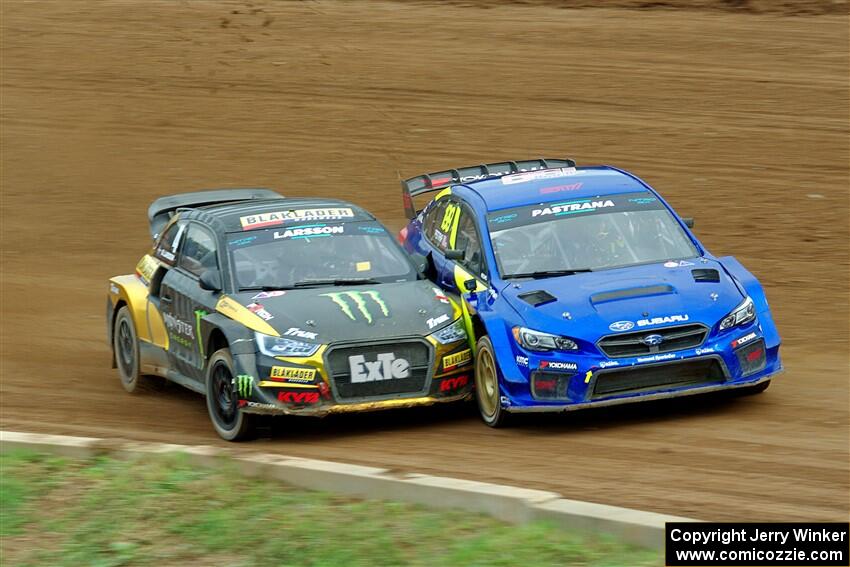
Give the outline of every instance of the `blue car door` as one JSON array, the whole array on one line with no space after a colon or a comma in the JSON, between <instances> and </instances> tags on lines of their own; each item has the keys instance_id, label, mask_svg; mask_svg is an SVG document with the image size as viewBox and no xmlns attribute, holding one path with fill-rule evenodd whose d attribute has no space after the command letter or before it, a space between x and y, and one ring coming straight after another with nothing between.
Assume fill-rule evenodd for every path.
<instances>
[{"instance_id":1,"label":"blue car door","mask_svg":"<svg viewBox=\"0 0 850 567\"><path fill-rule=\"evenodd\" d=\"M459 295L462 310L471 345L473 349L476 339L471 316L477 312L481 301L486 301L486 294L489 287L489 273L483 250L481 234L476 225L473 209L464 203L454 199L447 204L445 218L448 222L441 224L441 228L448 228L448 244L447 251L452 251L453 259L445 259L440 275L440 285L445 289L453 291Z\"/></svg>"},{"instance_id":2,"label":"blue car door","mask_svg":"<svg viewBox=\"0 0 850 567\"><path fill-rule=\"evenodd\" d=\"M449 246L449 237L453 223L454 213L458 207L449 198L445 197L432 203L423 215L421 232L419 238L411 241L414 251L425 256L430 254L434 267L438 284L442 289L454 290L453 265L445 259L444 252Z\"/></svg>"}]
</instances>

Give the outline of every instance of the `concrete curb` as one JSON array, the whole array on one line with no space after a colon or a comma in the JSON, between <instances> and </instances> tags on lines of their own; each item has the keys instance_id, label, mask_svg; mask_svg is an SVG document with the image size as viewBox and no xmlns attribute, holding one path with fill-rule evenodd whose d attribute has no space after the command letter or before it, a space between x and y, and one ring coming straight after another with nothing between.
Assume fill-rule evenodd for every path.
<instances>
[{"instance_id":1,"label":"concrete curb","mask_svg":"<svg viewBox=\"0 0 850 567\"><path fill-rule=\"evenodd\" d=\"M437 508L452 508L483 513L511 523L524 523L537 520L544 520L569 529L595 534L604 533L635 545L663 550L665 522L696 520L587 502L564 499L557 493L467 480L411 473L395 475L386 469L264 453L247 453L211 446L193 446L108 439L0 431L0 452L23 449L81 458L106 454L126 458L136 458L152 454L185 454L199 466L208 466L229 456L242 474L280 481L290 485L371 499L411 502Z\"/></svg>"}]
</instances>

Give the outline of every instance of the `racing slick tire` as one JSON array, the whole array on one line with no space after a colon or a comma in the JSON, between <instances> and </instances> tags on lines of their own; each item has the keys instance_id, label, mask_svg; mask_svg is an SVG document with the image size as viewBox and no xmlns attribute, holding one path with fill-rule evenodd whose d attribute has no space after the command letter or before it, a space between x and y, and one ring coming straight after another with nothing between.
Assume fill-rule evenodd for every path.
<instances>
[{"instance_id":1,"label":"racing slick tire","mask_svg":"<svg viewBox=\"0 0 850 567\"><path fill-rule=\"evenodd\" d=\"M116 365L122 385L128 393L136 394L149 388L149 377L141 374L140 367L139 342L129 307L125 305L120 308L117 314L113 330L113 349Z\"/></svg>"},{"instance_id":2,"label":"racing slick tire","mask_svg":"<svg viewBox=\"0 0 850 567\"><path fill-rule=\"evenodd\" d=\"M478 340L476 348L475 373L475 388L477 405L482 419L488 426L495 428L503 427L507 424L509 413L501 406L498 373L498 366L494 354L494 349L490 339L485 335Z\"/></svg>"},{"instance_id":3,"label":"racing slick tire","mask_svg":"<svg viewBox=\"0 0 850 567\"><path fill-rule=\"evenodd\" d=\"M764 392L769 386L772 380L767 380L754 386L750 386L739 389L739 394L743 396L755 395Z\"/></svg>"},{"instance_id":4,"label":"racing slick tire","mask_svg":"<svg viewBox=\"0 0 850 567\"><path fill-rule=\"evenodd\" d=\"M254 422L255 416L243 412L238 406L238 398L233 386L234 382L233 363L232 357L228 348L224 348L215 352L208 362L205 381L206 393L206 403L209 415L216 431L224 439L228 441L238 441L251 438L255 431Z\"/></svg>"}]
</instances>

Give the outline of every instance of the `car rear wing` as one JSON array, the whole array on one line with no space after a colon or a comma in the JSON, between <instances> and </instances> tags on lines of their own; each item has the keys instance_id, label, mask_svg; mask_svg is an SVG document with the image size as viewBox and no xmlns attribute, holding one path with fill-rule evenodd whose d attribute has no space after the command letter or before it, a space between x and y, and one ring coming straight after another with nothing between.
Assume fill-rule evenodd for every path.
<instances>
[{"instance_id":1,"label":"car rear wing","mask_svg":"<svg viewBox=\"0 0 850 567\"><path fill-rule=\"evenodd\" d=\"M285 197L270 189L258 188L251 189L232 189L212 190L177 194L159 198L152 203L148 210L149 226L152 237L156 238L162 229L173 215L177 209L198 207L208 205L257 199L277 199Z\"/></svg>"},{"instance_id":2,"label":"car rear wing","mask_svg":"<svg viewBox=\"0 0 850 567\"><path fill-rule=\"evenodd\" d=\"M440 190L454 185L517 173L564 167L575 167L575 162L570 159L543 158L527 160L498 162L445 170L421 175L406 179L401 181L404 206L407 217L413 219L418 213L413 202L413 197L423 194Z\"/></svg>"}]
</instances>

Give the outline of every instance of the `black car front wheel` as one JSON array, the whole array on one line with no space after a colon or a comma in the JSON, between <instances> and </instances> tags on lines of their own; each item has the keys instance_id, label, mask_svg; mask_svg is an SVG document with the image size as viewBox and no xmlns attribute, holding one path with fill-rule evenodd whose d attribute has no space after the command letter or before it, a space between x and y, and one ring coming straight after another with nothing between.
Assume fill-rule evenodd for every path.
<instances>
[{"instance_id":1,"label":"black car front wheel","mask_svg":"<svg viewBox=\"0 0 850 567\"><path fill-rule=\"evenodd\" d=\"M206 401L209 415L216 431L224 439L230 441L239 441L250 437L254 431L253 422L254 416L241 411L234 381L233 362L229 349L225 348L217 351L212 355L207 366L206 379Z\"/></svg>"},{"instance_id":2,"label":"black car front wheel","mask_svg":"<svg viewBox=\"0 0 850 567\"><path fill-rule=\"evenodd\" d=\"M116 317L113 329L113 350L119 375L122 385L127 392L135 394L146 389L148 377L140 373L140 367L139 344L133 320L129 307L125 305L120 308Z\"/></svg>"}]
</instances>

